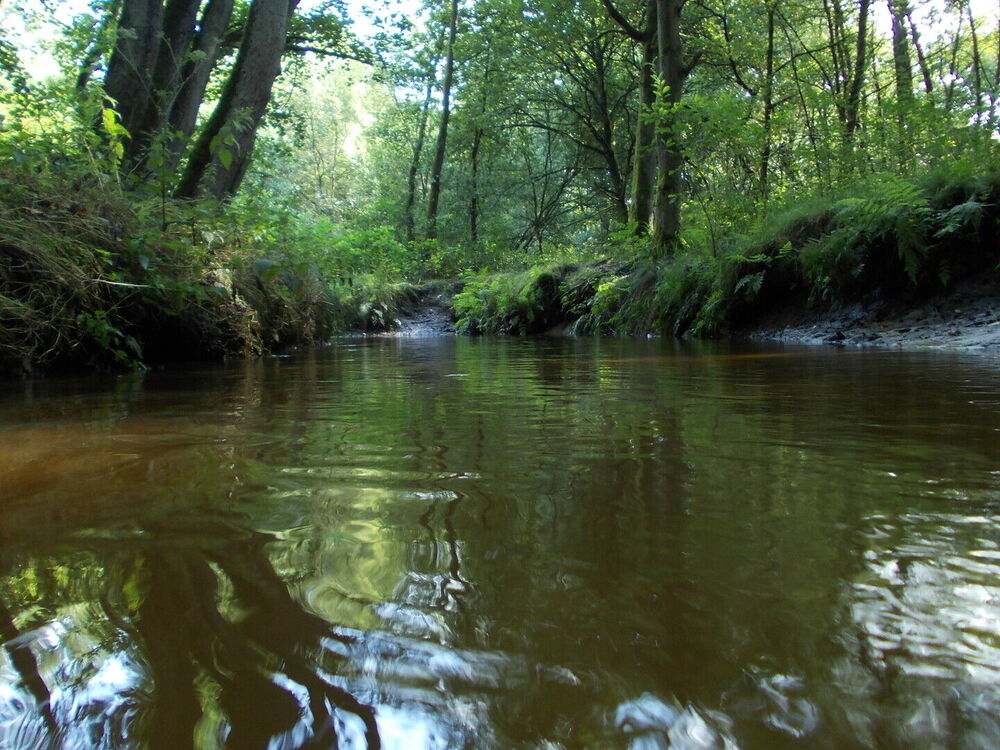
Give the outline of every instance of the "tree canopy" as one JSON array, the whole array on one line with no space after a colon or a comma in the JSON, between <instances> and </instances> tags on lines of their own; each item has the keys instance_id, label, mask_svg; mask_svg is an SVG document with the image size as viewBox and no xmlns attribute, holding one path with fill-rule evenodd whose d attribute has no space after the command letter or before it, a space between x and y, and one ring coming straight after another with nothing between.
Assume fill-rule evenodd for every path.
<instances>
[{"instance_id":1,"label":"tree canopy","mask_svg":"<svg viewBox=\"0 0 1000 750\"><path fill-rule=\"evenodd\" d=\"M459 251L468 263L504 263L504 258L635 234L654 257L704 242L704 232L736 229L785 196L821 193L874 174L923 170L964 159L977 163L995 157L1000 117L997 18L970 0L874 3L870 0L584 0L470 0L425 3L407 23L392 17L394 6L371 12L364 40L350 32L359 5L264 0L95 0L62 27L51 45L65 79L28 83L11 39L4 40L5 117L10 127L33 88L36 108L70 97L121 155L117 170L131 183L149 182L158 171L177 197L235 197L248 170L260 174L254 185L298 195L329 189L331 178L306 163L344 158L338 191L366 197L341 206L310 204L311 209L350 226L388 225L402 242L429 241ZM352 154L331 155L338 145L316 136L351 129ZM45 14L46 4L41 0L7 5L7 14ZM351 77L329 73L331 61L354 61ZM253 168L255 144L262 137L269 143ZM280 184L264 176L277 170L284 174Z\"/></svg>"}]
</instances>

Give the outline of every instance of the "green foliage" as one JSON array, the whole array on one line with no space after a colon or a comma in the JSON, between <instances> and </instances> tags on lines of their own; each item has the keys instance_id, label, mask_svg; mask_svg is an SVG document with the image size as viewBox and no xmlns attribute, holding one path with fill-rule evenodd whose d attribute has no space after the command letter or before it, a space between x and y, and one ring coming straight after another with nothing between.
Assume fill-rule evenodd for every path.
<instances>
[{"instance_id":1,"label":"green foliage","mask_svg":"<svg viewBox=\"0 0 1000 750\"><path fill-rule=\"evenodd\" d=\"M125 334L109 320L107 310L99 310L81 312L76 317L76 321L86 334L90 336L100 349L110 353L117 362L126 364L137 363L141 360L142 352L140 344L133 336Z\"/></svg>"},{"instance_id":2,"label":"green foliage","mask_svg":"<svg viewBox=\"0 0 1000 750\"><path fill-rule=\"evenodd\" d=\"M576 268L572 266L559 264L554 266L538 266L520 273L499 274L467 282L463 290L454 297L452 304L458 332L478 334L522 334L539 333L562 322L565 318L560 291L564 282Z\"/></svg>"},{"instance_id":3,"label":"green foliage","mask_svg":"<svg viewBox=\"0 0 1000 750\"><path fill-rule=\"evenodd\" d=\"M889 175L833 198L806 200L777 212L752 238L737 235L719 238L713 250L691 246L687 252L665 261L628 266L606 262L535 268L527 272L490 276L470 282L454 301L460 329L473 333L535 333L557 324L570 325L575 332L620 334L659 331L673 335L718 336L764 311L785 304L833 304L881 289L890 291L919 284L946 285L954 278L956 256L948 243L984 249L996 230L1000 180L950 181L946 187L938 178L922 184ZM965 272L995 264L1000 248L992 247L966 264Z\"/></svg>"},{"instance_id":4,"label":"green foliage","mask_svg":"<svg viewBox=\"0 0 1000 750\"><path fill-rule=\"evenodd\" d=\"M360 283L347 290L340 288L341 303L349 316L344 322L344 328L365 331L383 331L396 329L400 315L417 305L421 293L416 286L407 282L388 282L376 276L369 275L362 278Z\"/></svg>"},{"instance_id":5,"label":"green foliage","mask_svg":"<svg viewBox=\"0 0 1000 750\"><path fill-rule=\"evenodd\" d=\"M936 239L954 238L969 234L975 234L980 228L986 207L984 203L974 198L954 206L940 214L940 225L934 235Z\"/></svg>"}]
</instances>

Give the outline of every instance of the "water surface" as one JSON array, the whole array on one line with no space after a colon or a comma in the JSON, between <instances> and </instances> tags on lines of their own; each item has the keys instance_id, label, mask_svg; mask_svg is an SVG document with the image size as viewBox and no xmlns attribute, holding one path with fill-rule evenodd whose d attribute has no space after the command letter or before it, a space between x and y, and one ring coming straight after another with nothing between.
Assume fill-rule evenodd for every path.
<instances>
[{"instance_id":1,"label":"water surface","mask_svg":"<svg viewBox=\"0 0 1000 750\"><path fill-rule=\"evenodd\" d=\"M683 346L658 340L357 339L295 357L118 377L5 384L0 402L0 746L16 748L364 748L995 748L1000 740L1000 361L989 356Z\"/></svg>"}]
</instances>

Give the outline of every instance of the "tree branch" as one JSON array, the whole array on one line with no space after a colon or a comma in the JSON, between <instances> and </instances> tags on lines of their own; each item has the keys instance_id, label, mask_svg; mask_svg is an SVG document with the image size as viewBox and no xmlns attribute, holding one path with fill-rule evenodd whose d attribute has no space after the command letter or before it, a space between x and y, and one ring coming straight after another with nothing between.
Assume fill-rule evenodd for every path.
<instances>
[{"instance_id":1,"label":"tree branch","mask_svg":"<svg viewBox=\"0 0 1000 750\"><path fill-rule=\"evenodd\" d=\"M637 42L644 43L651 38L651 30L647 29L640 31L629 22L617 9L610 0L602 0L603 5L611 18L621 27L625 34Z\"/></svg>"}]
</instances>

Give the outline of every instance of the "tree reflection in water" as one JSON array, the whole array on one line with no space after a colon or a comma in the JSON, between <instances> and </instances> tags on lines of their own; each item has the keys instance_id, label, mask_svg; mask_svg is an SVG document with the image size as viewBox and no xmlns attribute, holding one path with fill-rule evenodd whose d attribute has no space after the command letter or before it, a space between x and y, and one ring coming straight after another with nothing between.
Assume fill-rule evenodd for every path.
<instances>
[{"instance_id":1,"label":"tree reflection in water","mask_svg":"<svg viewBox=\"0 0 1000 750\"><path fill-rule=\"evenodd\" d=\"M339 737L352 717L367 748L382 747L373 708L322 676L321 665L343 658L327 645L331 640L349 648L355 636L341 633L294 601L266 555L267 535L219 526L200 530L204 544L141 543L129 560L111 551L106 566L76 571L100 591L97 603L62 604L49 622L20 631L14 621L32 622L32 602L19 600L17 575L8 578L8 598L21 617L0 608L0 630L9 657L2 670L13 672L0 701L0 745L12 747L114 747L143 745L153 748L220 745L235 748L274 747L339 747ZM73 601L79 593L79 580L69 580L68 590L58 591L46 584L37 599L48 603ZM39 671L39 662L57 667L46 671L49 687ZM21 579L36 578L34 570L21 570ZM92 618L98 609L104 618Z\"/></svg>"},{"instance_id":2,"label":"tree reflection in water","mask_svg":"<svg viewBox=\"0 0 1000 750\"><path fill-rule=\"evenodd\" d=\"M0 636L0 748L185 747L583 748L666 747L678 749L996 748L1000 734L1000 555L996 371L905 357L822 352L791 357L664 353L656 342L459 342L439 347L356 342L296 363L282 360L193 387L187 374L114 397L19 401L14 422L0 437Z\"/></svg>"},{"instance_id":3,"label":"tree reflection in water","mask_svg":"<svg viewBox=\"0 0 1000 750\"><path fill-rule=\"evenodd\" d=\"M351 637L335 633L325 621L303 610L290 596L284 582L277 576L265 552L266 535L256 533L204 551L162 549L148 553L143 562L149 567L149 589L136 619L137 633L145 647L151 676L160 693L148 733L154 746L173 747L173 740L159 743L172 735L192 736L201 712L194 687L199 669L219 687L218 702L229 721L228 746L241 748L266 745L269 738L284 735L292 746L336 747L337 725L333 707L358 717L364 724L368 748L381 747L373 711L345 691L318 678L315 668L327 652L320 645L325 637L349 643ZM227 597L221 596L220 574L230 590ZM178 732L178 720L183 720L190 731Z\"/></svg>"}]
</instances>

